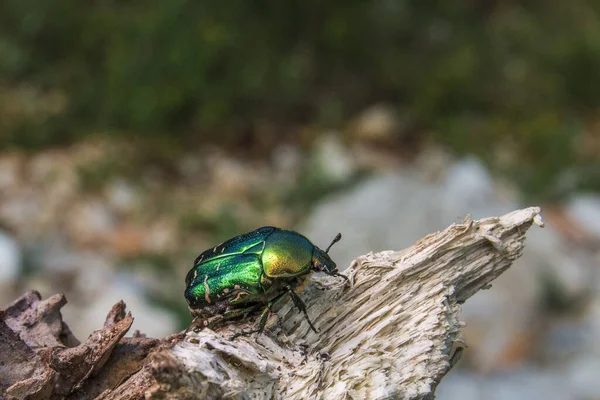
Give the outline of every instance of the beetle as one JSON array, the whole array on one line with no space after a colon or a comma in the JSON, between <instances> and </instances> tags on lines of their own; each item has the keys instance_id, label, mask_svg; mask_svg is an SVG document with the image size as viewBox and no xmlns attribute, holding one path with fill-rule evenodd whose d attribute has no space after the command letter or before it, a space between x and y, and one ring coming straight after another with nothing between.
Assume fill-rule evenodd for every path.
<instances>
[{"instance_id":1,"label":"beetle","mask_svg":"<svg viewBox=\"0 0 600 400\"><path fill-rule=\"evenodd\" d=\"M188 330L195 326L212 327L226 320L245 316L263 307L256 329L238 332L230 339L240 336L263 332L271 307L286 295L290 296L294 304L304 315L311 329L316 333L316 329L308 317L305 304L298 294L308 282L312 272L322 272L331 276L338 276L348 280L346 276L339 273L336 264L330 257L328 253L331 247L341 239L341 233L337 235L324 252L304 236L294 231L269 226L265 226L251 232L237 236L201 253L195 260L193 268L187 273L185 296L190 312L194 319Z\"/></svg>"}]
</instances>

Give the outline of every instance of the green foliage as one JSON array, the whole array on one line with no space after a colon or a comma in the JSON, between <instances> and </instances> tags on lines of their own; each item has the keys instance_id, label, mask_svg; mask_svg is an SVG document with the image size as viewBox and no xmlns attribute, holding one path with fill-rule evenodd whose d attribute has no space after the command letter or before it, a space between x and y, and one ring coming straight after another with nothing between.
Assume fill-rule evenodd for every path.
<instances>
[{"instance_id":1,"label":"green foliage","mask_svg":"<svg viewBox=\"0 0 600 400\"><path fill-rule=\"evenodd\" d=\"M370 176L370 172L366 170L360 170L354 173L350 176L342 181L334 179L326 174L319 165L313 163L305 167L302 172L296 185L284 194L284 202L289 209L294 211L298 215L303 216L310 211L311 207L327 196L347 190L355 186L362 181Z\"/></svg>"},{"instance_id":2,"label":"green foliage","mask_svg":"<svg viewBox=\"0 0 600 400\"><path fill-rule=\"evenodd\" d=\"M67 143L96 131L146 140L167 138L182 145L199 145L208 141L235 144L253 137L252 125L266 119L277 122L337 124L372 101L394 102L420 125L434 130L436 137L458 151L477 152L494 164L494 146L508 143L525 163L514 167L533 194L552 196L558 172L578 161L573 145L579 132L597 117L600 101L600 2L533 2L524 7L517 2L354 1L252 2L237 0L225 3L150 0L94 2L7 0L0 3L0 139L5 146L34 147ZM16 105L12 93L25 87L35 87L35 94ZM579 164L583 176L596 161Z\"/></svg>"},{"instance_id":3,"label":"green foliage","mask_svg":"<svg viewBox=\"0 0 600 400\"><path fill-rule=\"evenodd\" d=\"M239 228L238 220L232 211L235 208L230 204L224 202L213 215L204 214L195 212L193 213L185 213L180 217L179 226L181 230L195 232L205 232L209 234L211 238L211 243L219 243L239 233Z\"/></svg>"}]
</instances>

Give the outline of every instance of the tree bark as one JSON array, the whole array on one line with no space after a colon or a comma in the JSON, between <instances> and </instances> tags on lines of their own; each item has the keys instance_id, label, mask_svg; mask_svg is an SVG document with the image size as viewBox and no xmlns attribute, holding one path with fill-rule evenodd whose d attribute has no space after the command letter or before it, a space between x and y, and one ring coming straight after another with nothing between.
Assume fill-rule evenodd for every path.
<instances>
[{"instance_id":1,"label":"tree bark","mask_svg":"<svg viewBox=\"0 0 600 400\"><path fill-rule=\"evenodd\" d=\"M161 340L123 337L130 325L130 316L124 316L124 305L117 304L110 313L104 328L81 345L73 338L67 344L67 328L63 322L42 332L55 338L63 337L58 344L46 340L56 361L44 364L44 353L20 327L18 317L7 325L7 314L15 315L14 304L0 314L4 325L0 347L11 343L21 345L23 354L16 360L0 360L6 362L25 362L26 356L39 357L44 368L34 371L36 393L23 391L23 377L16 373L10 376L11 381L0 388L16 398L42 398L51 397L121 399L145 398L354 399L431 399L440 381L459 358L464 348L460 335L459 305L478 291L490 287L490 282L508 268L523 252L526 232L533 223L542 226L539 207L531 207L501 216L452 225L443 231L430 234L406 250L371 253L358 257L344 273L350 278L350 286L343 279L315 275L302 296L311 319L320 332L314 334L303 315L289 301L284 302L269 319L264 334L227 340L234 333L252 328L256 318L229 322L214 329L177 335ZM83 359L84 371L65 378L65 362L57 362L72 353L68 360Z\"/></svg>"}]
</instances>

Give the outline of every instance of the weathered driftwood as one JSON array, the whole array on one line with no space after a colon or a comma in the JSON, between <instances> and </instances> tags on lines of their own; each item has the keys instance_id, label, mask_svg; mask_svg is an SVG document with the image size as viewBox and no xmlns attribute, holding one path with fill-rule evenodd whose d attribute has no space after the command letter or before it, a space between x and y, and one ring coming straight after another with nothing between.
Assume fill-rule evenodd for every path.
<instances>
[{"instance_id":1,"label":"weathered driftwood","mask_svg":"<svg viewBox=\"0 0 600 400\"><path fill-rule=\"evenodd\" d=\"M0 389L18 398L44 398L52 394L56 397L117 399L146 398L186 398L379 399L394 398L413 399L432 398L437 385L459 357L464 347L460 338L459 305L479 290L484 289L522 254L526 230L534 223L542 225L539 208L533 207L499 217L465 222L427 236L406 250L371 253L357 258L346 272L353 284L348 287L343 279L317 276L303 294L311 319L320 330L318 334L311 331L305 319L290 302L284 303L270 319L264 334L228 341L232 333L249 328L255 320L234 321L215 329L176 335L161 341L139 338L121 338L131 323L130 316L124 316L124 305L118 304L112 310L103 329L96 332L80 345L60 320L47 324L34 335L28 334L36 323L24 329L18 327L26 325L17 317L7 323L7 314L15 315L15 305L0 314L2 318L0 349L20 349L14 362L31 369L31 373L12 373L8 382ZM62 303L55 300L55 305L47 310L57 313ZM36 358L37 370L27 363L27 357ZM73 370L74 361L80 361L81 370ZM50 336L44 340L37 337L42 333ZM26 386L24 379L35 379ZM33 341L44 346L32 346Z\"/></svg>"}]
</instances>

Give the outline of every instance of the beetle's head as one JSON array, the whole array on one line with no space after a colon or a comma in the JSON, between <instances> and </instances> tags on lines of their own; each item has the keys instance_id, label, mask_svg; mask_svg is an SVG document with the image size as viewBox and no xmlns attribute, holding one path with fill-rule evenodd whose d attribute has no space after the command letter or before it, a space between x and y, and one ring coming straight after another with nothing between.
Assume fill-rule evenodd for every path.
<instances>
[{"instance_id":1,"label":"beetle's head","mask_svg":"<svg viewBox=\"0 0 600 400\"><path fill-rule=\"evenodd\" d=\"M337 276L339 274L338 272L336 263L332 260L328 254L328 252L333 245L341 239L341 233L338 233L331 243L325 251L322 250L316 246L314 247L312 261L312 269L317 272L321 272L325 273L329 275L333 275Z\"/></svg>"}]
</instances>

